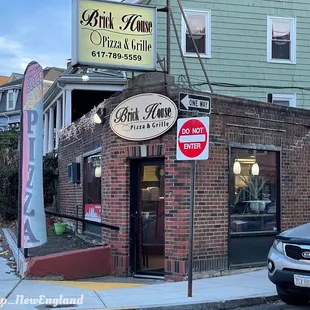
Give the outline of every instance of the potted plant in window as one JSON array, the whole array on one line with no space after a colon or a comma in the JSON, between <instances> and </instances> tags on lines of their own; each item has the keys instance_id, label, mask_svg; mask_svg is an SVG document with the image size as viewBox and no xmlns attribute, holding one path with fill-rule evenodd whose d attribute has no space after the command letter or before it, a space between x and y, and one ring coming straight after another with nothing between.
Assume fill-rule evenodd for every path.
<instances>
[{"instance_id":1,"label":"potted plant in window","mask_svg":"<svg viewBox=\"0 0 310 310\"><path fill-rule=\"evenodd\" d=\"M247 176L241 174L239 177L245 185L244 189L247 194L250 208L251 211L258 213L264 211L266 206L266 201L262 199L262 193L264 188L270 177L256 176L254 176L250 174L246 175Z\"/></svg>"}]
</instances>

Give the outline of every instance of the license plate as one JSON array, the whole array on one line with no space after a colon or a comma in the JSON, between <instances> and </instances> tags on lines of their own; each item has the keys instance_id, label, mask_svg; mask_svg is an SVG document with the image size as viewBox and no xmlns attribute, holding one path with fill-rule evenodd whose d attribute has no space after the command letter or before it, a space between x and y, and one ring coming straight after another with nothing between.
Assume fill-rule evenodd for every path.
<instances>
[{"instance_id":1,"label":"license plate","mask_svg":"<svg viewBox=\"0 0 310 310\"><path fill-rule=\"evenodd\" d=\"M310 276L294 275L294 282L295 286L301 287L305 287L310 288Z\"/></svg>"}]
</instances>

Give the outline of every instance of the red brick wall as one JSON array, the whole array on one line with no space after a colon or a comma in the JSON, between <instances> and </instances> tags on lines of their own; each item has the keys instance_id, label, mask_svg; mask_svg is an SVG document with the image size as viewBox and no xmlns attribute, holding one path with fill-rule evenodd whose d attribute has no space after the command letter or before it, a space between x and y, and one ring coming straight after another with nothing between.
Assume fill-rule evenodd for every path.
<instances>
[{"instance_id":1,"label":"red brick wall","mask_svg":"<svg viewBox=\"0 0 310 310\"><path fill-rule=\"evenodd\" d=\"M103 146L101 145L102 133L101 129L98 125L93 132L89 133L84 132L77 137L78 138L73 137L70 139L63 139L60 143L58 155L59 167L59 184L60 206L61 212L70 215L76 216L76 206L79 206L78 211L79 217L83 216L83 167L83 154ZM81 184L74 184L68 183L67 165L72 162L80 162L81 166ZM82 226L80 222L78 228L81 230Z\"/></svg>"},{"instance_id":2,"label":"red brick wall","mask_svg":"<svg viewBox=\"0 0 310 310\"><path fill-rule=\"evenodd\" d=\"M281 148L282 197L282 230L310 220L309 198L310 194L309 167L309 129L307 125L310 115L309 111L295 109L234 98L214 95L212 101L212 114L210 118L210 151L209 160L197 162L196 193L194 270L201 271L227 267L228 235L228 212L229 144L233 142L267 145ZM74 137L69 141L61 142L59 150L60 176L60 204L63 212L75 213L74 205L82 205L82 187L67 184L67 164L78 156L102 145L102 190L103 222L120 227L119 232L104 229L103 240L111 246L113 261L113 273L121 275L128 275L129 255L129 166L130 148L134 147L138 148L141 143L130 142L117 137L109 128L108 118L105 125L97 125L94 132L81 134L78 141ZM166 196L165 201L165 231L166 279L180 280L186 276L186 266L189 228L190 180L190 163L176 161L176 125L168 133L156 139L141 144L148 145L161 145L165 161L166 178L165 185ZM107 101L108 115L115 106L126 98L144 92L153 92L164 93L164 89L160 84L149 87L142 86L124 91L121 96ZM169 96L177 102L179 90L167 88ZM179 117L186 117L181 112Z\"/></svg>"}]
</instances>

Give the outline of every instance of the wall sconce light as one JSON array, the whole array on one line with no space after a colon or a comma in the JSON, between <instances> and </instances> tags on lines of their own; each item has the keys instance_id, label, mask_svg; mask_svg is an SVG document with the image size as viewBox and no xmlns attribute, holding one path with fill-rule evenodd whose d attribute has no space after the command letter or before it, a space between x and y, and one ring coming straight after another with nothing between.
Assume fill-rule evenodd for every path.
<instances>
[{"instance_id":1,"label":"wall sconce light","mask_svg":"<svg viewBox=\"0 0 310 310\"><path fill-rule=\"evenodd\" d=\"M94 123L99 124L104 123L104 119L106 114L106 109L104 108L99 108L94 115L93 119Z\"/></svg>"},{"instance_id":2,"label":"wall sconce light","mask_svg":"<svg viewBox=\"0 0 310 310\"><path fill-rule=\"evenodd\" d=\"M100 178L101 176L101 166L97 167L95 169L95 176L96 178Z\"/></svg>"},{"instance_id":3,"label":"wall sconce light","mask_svg":"<svg viewBox=\"0 0 310 310\"><path fill-rule=\"evenodd\" d=\"M82 81L85 82L89 81L89 76L85 74L82 76Z\"/></svg>"},{"instance_id":4,"label":"wall sconce light","mask_svg":"<svg viewBox=\"0 0 310 310\"><path fill-rule=\"evenodd\" d=\"M251 171L252 175L255 176L259 175L259 165L255 162L252 166Z\"/></svg>"},{"instance_id":5,"label":"wall sconce light","mask_svg":"<svg viewBox=\"0 0 310 310\"><path fill-rule=\"evenodd\" d=\"M83 70L82 81L85 82L89 81L89 76L87 74L87 68L84 68Z\"/></svg>"},{"instance_id":6,"label":"wall sconce light","mask_svg":"<svg viewBox=\"0 0 310 310\"><path fill-rule=\"evenodd\" d=\"M233 166L233 171L235 175L239 175L241 172L241 165L238 159L236 159Z\"/></svg>"}]
</instances>

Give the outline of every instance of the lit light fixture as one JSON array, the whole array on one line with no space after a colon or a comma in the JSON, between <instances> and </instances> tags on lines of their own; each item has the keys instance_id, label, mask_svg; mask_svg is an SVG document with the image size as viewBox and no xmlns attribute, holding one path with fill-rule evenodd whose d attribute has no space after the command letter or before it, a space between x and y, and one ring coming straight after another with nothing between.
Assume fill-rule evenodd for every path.
<instances>
[{"instance_id":1,"label":"lit light fixture","mask_svg":"<svg viewBox=\"0 0 310 310\"><path fill-rule=\"evenodd\" d=\"M81 67L82 73L83 74L81 78L83 82L85 82L89 81L89 76L87 74L88 68L86 67L82 68Z\"/></svg>"},{"instance_id":2,"label":"lit light fixture","mask_svg":"<svg viewBox=\"0 0 310 310\"><path fill-rule=\"evenodd\" d=\"M99 124L104 123L104 120L106 112L105 108L102 108L102 107L98 109L94 115L93 119L94 123Z\"/></svg>"},{"instance_id":3,"label":"lit light fixture","mask_svg":"<svg viewBox=\"0 0 310 310\"><path fill-rule=\"evenodd\" d=\"M259 175L259 165L255 162L252 166L251 171L252 175L255 176Z\"/></svg>"},{"instance_id":4,"label":"lit light fixture","mask_svg":"<svg viewBox=\"0 0 310 310\"><path fill-rule=\"evenodd\" d=\"M100 167L96 167L95 170L95 176L96 178L100 178L101 176L101 167L99 166Z\"/></svg>"},{"instance_id":5,"label":"lit light fixture","mask_svg":"<svg viewBox=\"0 0 310 310\"><path fill-rule=\"evenodd\" d=\"M236 159L233 166L233 171L235 175L239 175L241 172L241 165L238 159Z\"/></svg>"},{"instance_id":6,"label":"lit light fixture","mask_svg":"<svg viewBox=\"0 0 310 310\"><path fill-rule=\"evenodd\" d=\"M85 82L89 81L89 76L86 74L85 73L82 77L82 81Z\"/></svg>"},{"instance_id":7,"label":"lit light fixture","mask_svg":"<svg viewBox=\"0 0 310 310\"><path fill-rule=\"evenodd\" d=\"M256 161L254 157L254 159L252 158L238 158L238 160L240 163L241 164L254 164Z\"/></svg>"}]
</instances>

